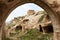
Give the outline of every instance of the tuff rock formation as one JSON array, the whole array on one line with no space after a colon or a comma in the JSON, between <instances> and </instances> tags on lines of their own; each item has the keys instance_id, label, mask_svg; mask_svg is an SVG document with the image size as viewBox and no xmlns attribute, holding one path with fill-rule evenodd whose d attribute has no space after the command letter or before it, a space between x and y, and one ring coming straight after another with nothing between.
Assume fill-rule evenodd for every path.
<instances>
[{"instance_id":1,"label":"tuff rock formation","mask_svg":"<svg viewBox=\"0 0 60 40\"><path fill-rule=\"evenodd\" d=\"M46 33L53 32L53 29L50 18L49 17L45 11L40 11L36 12L33 10L29 10L27 13L27 15L15 18L13 18L15 19L11 21L10 25L12 24L12 27L11 25L9 31L10 32L16 30L22 30L24 32L29 30L32 29L36 28L37 29L41 31L41 29L44 34Z\"/></svg>"}]
</instances>

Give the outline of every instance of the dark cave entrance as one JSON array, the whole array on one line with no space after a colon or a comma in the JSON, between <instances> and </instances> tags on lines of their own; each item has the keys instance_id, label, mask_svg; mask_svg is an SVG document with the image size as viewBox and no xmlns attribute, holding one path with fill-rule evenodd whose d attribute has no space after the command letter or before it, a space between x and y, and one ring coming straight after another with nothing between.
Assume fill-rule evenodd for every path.
<instances>
[{"instance_id":1,"label":"dark cave entrance","mask_svg":"<svg viewBox=\"0 0 60 40\"><path fill-rule=\"evenodd\" d=\"M16 29L14 30L22 30L22 26L16 26Z\"/></svg>"}]
</instances>

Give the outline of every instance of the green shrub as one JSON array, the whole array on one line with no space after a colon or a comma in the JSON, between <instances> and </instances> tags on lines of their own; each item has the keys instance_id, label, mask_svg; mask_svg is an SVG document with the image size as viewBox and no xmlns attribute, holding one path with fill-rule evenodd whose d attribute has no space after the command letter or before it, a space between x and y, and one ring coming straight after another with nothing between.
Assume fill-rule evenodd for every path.
<instances>
[{"instance_id":1,"label":"green shrub","mask_svg":"<svg viewBox=\"0 0 60 40\"><path fill-rule=\"evenodd\" d=\"M40 32L39 30L35 29L31 29L31 30L26 33L26 34L21 37L20 36L20 40L49 40L51 38L52 34L51 35L49 34L45 34L45 35Z\"/></svg>"}]
</instances>

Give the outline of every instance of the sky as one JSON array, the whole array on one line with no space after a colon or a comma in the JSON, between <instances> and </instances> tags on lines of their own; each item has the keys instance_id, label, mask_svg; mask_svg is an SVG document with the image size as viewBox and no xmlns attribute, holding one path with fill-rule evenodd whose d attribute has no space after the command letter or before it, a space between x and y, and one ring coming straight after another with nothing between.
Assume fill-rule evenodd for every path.
<instances>
[{"instance_id":1,"label":"sky","mask_svg":"<svg viewBox=\"0 0 60 40\"><path fill-rule=\"evenodd\" d=\"M14 9L7 18L5 22L8 22L12 20L13 19L15 18L13 17L17 17L26 15L28 10L32 10L39 11L43 11L43 9L37 5L33 3L27 3L22 5L21 5Z\"/></svg>"}]
</instances>

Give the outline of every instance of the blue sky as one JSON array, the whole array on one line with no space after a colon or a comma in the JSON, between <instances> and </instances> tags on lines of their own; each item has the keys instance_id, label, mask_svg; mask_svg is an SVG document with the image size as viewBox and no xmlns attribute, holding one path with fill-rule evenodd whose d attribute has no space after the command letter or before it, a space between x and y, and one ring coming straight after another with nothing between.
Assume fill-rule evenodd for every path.
<instances>
[{"instance_id":1,"label":"blue sky","mask_svg":"<svg viewBox=\"0 0 60 40\"><path fill-rule=\"evenodd\" d=\"M5 22L8 22L12 20L13 19L15 18L13 17L17 17L26 15L28 10L33 10L38 11L42 11L43 9L37 5L33 3L26 3L28 4L24 4L17 7L17 8L12 11L8 17Z\"/></svg>"}]
</instances>

